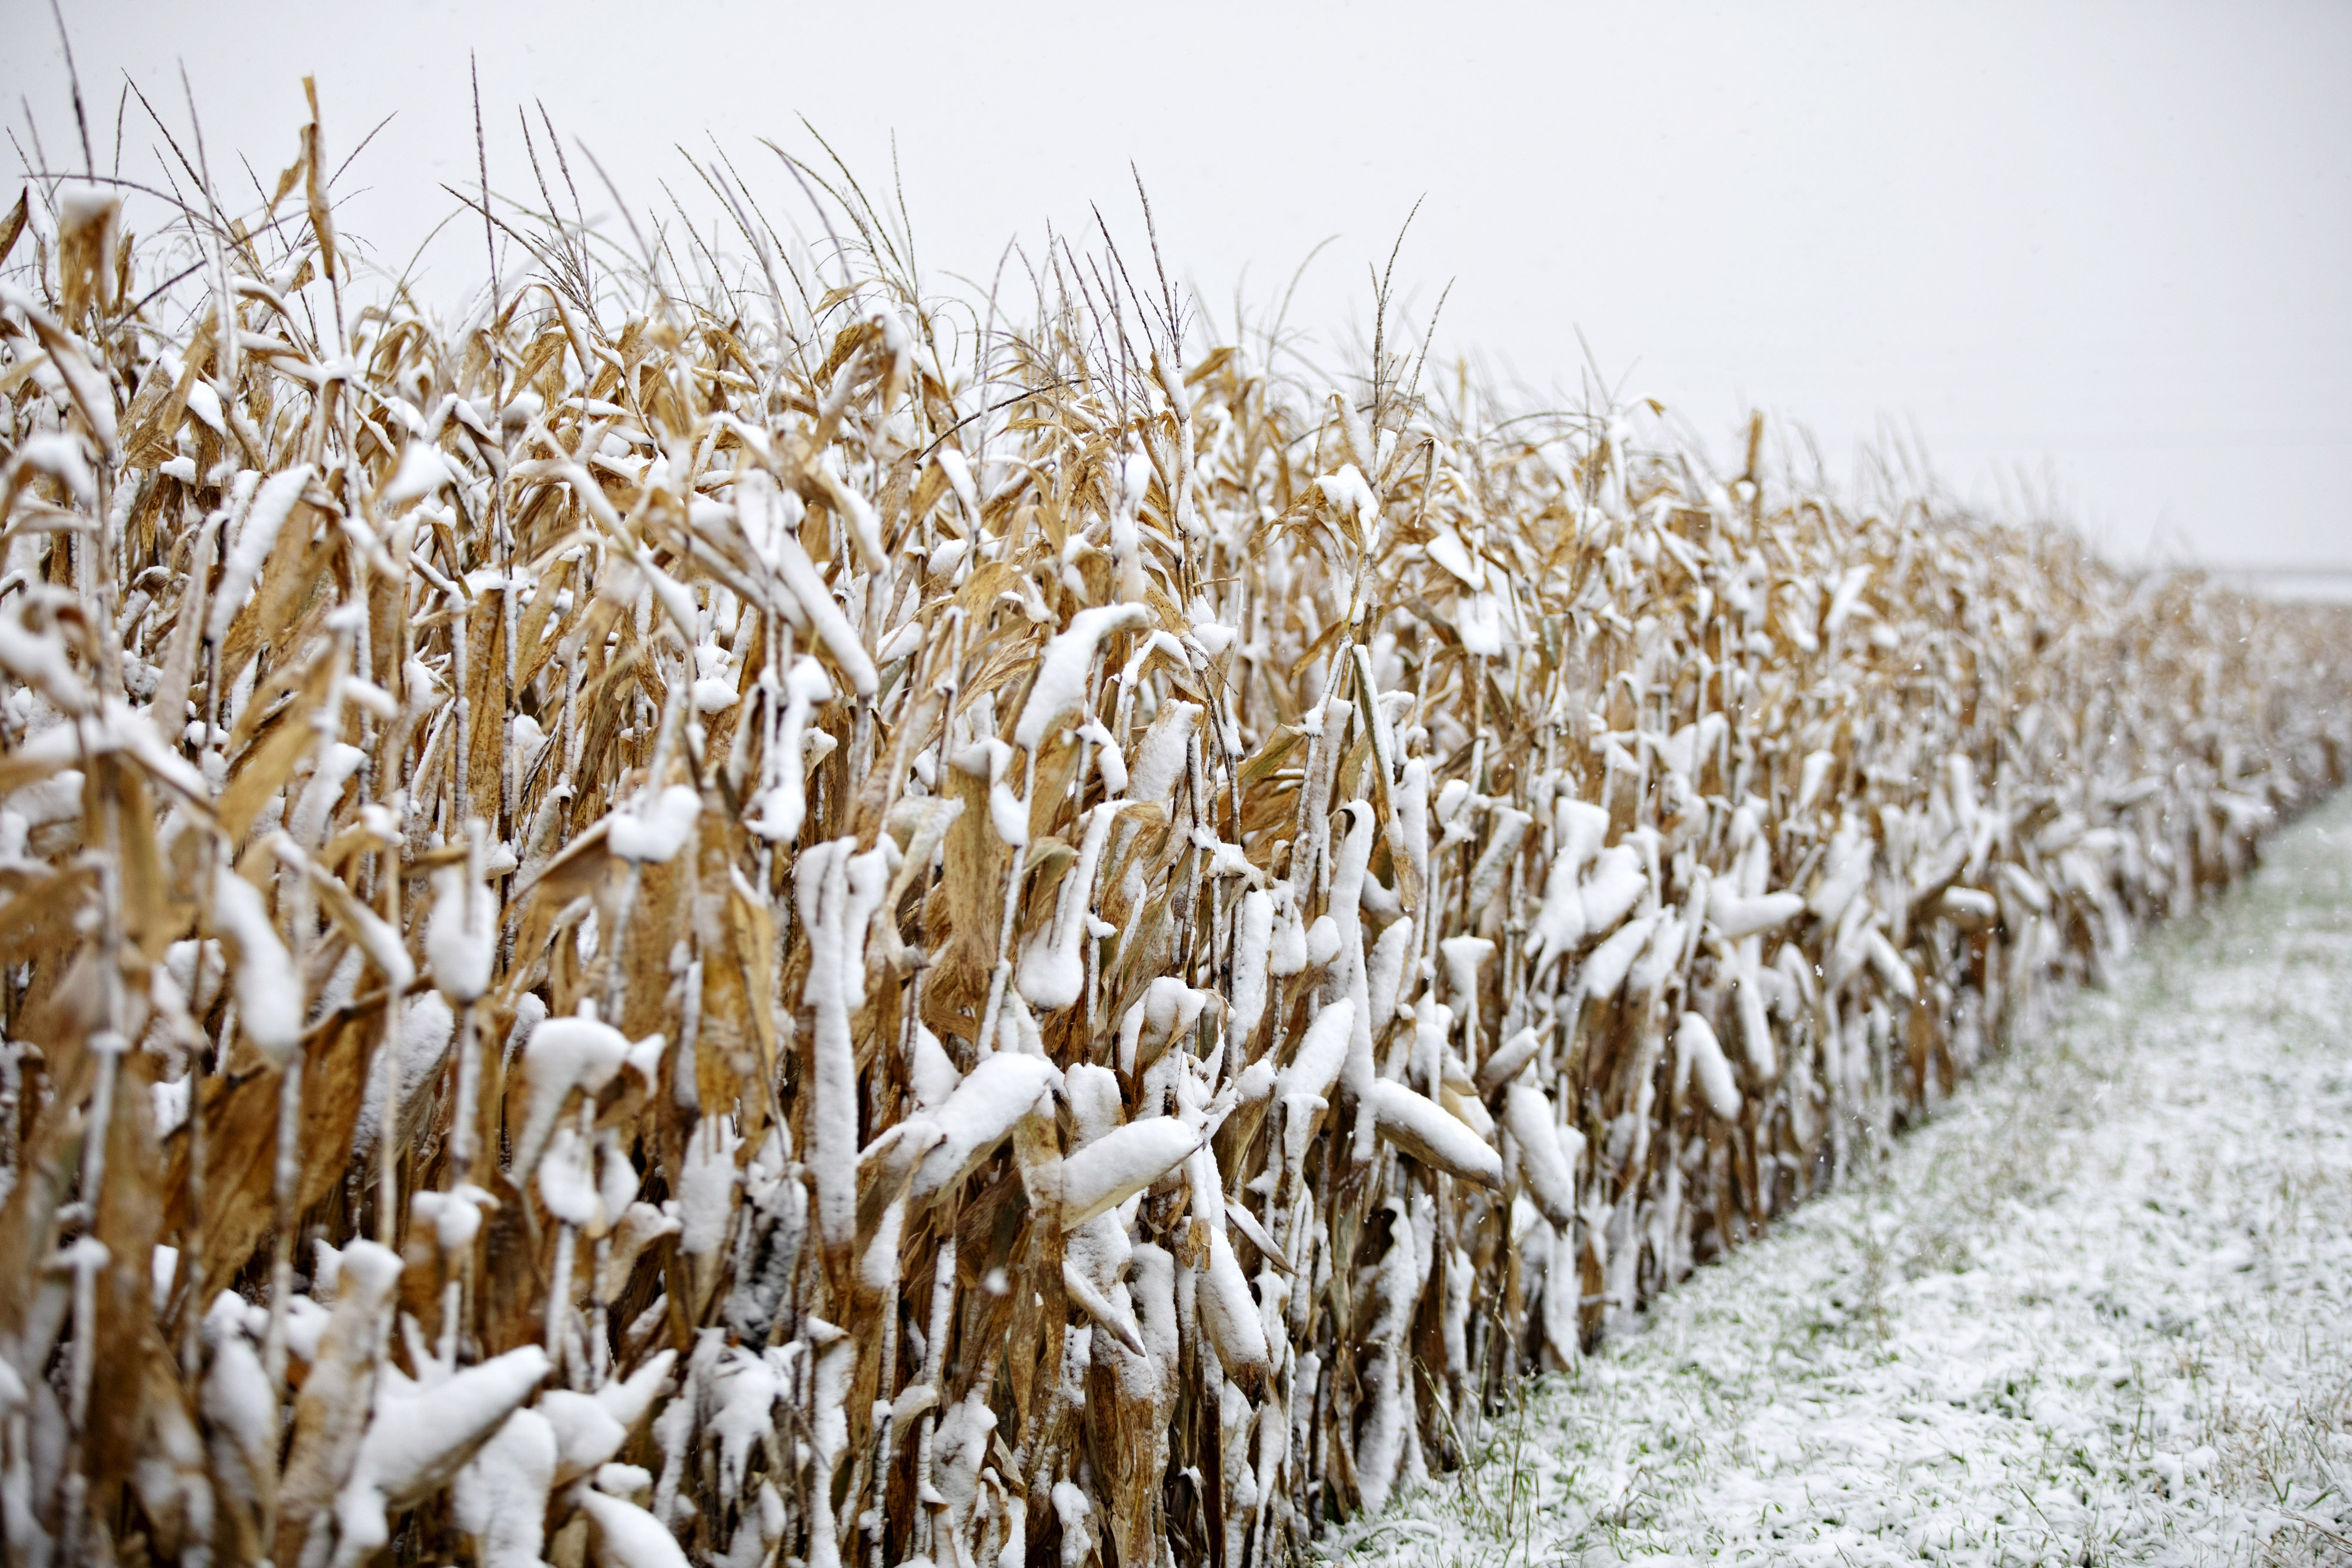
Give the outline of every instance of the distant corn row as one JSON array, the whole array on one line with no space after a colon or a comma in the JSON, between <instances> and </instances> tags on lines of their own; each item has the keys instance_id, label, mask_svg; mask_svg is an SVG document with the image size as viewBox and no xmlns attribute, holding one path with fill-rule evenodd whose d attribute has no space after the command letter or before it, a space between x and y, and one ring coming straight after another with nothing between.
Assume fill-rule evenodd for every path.
<instances>
[{"instance_id":1,"label":"distant corn row","mask_svg":"<svg viewBox=\"0 0 2352 1568\"><path fill-rule=\"evenodd\" d=\"M1038 265L1034 327L917 298L872 212L851 193L837 287L751 221L732 287L593 264L587 234L552 222L525 235L535 263L460 328L359 300L319 195L314 133L266 223L193 214L133 256L110 195L37 192L7 225L0 345L6 546L0 595L0 1531L10 1561L896 1565L1267 1563L1465 1453L1514 1377L1574 1357L1650 1295L1872 1155L2050 997L2242 870L2265 827L2343 779L2352 738L2346 622L2101 565L2074 542L1897 499L1863 507L1748 465L1719 482L1611 416L1498 423L1472 396L1433 397L1388 347L1344 393L1279 378L1271 344L1203 349L1154 269L1064 250Z\"/></svg>"}]
</instances>

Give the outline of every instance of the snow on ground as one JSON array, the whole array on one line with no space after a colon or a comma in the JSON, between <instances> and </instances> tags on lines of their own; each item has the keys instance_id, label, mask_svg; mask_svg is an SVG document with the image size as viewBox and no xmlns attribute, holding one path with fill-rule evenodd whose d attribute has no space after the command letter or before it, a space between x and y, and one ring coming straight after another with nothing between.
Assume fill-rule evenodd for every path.
<instances>
[{"instance_id":1,"label":"snow on ground","mask_svg":"<svg viewBox=\"0 0 2352 1568\"><path fill-rule=\"evenodd\" d=\"M2352 1563L2352 790L2278 836L2252 883L2147 943L2104 992L2082 995L1895 1150L1877 1178L1807 1207L1731 1260L1701 1270L1650 1312L1645 1324L1564 1375L1539 1380L1484 1434L1481 1461L1352 1526L1333 1543L1353 1562L1495 1568L1604 1562L2067 1563Z\"/></svg>"}]
</instances>

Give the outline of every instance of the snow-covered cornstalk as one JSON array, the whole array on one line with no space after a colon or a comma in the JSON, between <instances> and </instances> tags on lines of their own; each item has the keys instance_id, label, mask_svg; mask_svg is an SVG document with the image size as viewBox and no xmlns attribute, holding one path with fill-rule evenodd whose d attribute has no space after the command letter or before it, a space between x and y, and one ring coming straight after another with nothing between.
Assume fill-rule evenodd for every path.
<instances>
[{"instance_id":1,"label":"snow-covered cornstalk","mask_svg":"<svg viewBox=\"0 0 2352 1568\"><path fill-rule=\"evenodd\" d=\"M1370 402L1276 376L1266 343L1202 341L1170 297L1142 308L1118 258L1053 260L1035 327L958 346L950 321L881 248L841 254L854 286L803 299L774 280L819 275L752 225L748 279L596 271L576 229L530 235L541 265L453 327L354 285L306 162L264 222L194 211L131 255L109 190L36 187L0 234L0 1532L12 1562L110 1560L824 1564L1264 1563L1460 1457L1513 1376L1574 1357L1678 1275L1855 1170L2061 988L2242 870L2265 828L2342 779L2352 738L2346 618L2105 567L2062 532L2004 527L1914 496L1867 506L1760 466L1718 479L1613 418L1509 425L1381 373Z\"/></svg>"}]
</instances>

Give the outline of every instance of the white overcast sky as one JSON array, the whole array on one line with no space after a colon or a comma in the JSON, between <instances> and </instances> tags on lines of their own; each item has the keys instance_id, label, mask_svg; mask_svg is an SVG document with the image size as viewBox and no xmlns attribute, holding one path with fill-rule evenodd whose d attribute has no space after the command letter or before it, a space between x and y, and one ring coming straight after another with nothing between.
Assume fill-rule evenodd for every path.
<instances>
[{"instance_id":1,"label":"white overcast sky","mask_svg":"<svg viewBox=\"0 0 2352 1568\"><path fill-rule=\"evenodd\" d=\"M514 109L533 99L591 150L639 211L690 176L673 145L727 147L746 172L778 168L758 137L814 155L804 115L871 185L887 185L893 132L926 271L986 275L1008 238L1082 228L1099 202L1123 243L1140 236L1129 162L1149 183L1164 247L1223 315L1237 281L1263 305L1323 238L1292 312L1336 350L1368 317L1367 269L1424 197L1398 269L1420 316L1453 279L1437 341L1521 385L1531 405L1576 390L1585 350L1630 394L1658 397L1721 451L1751 405L1811 426L1837 472L1880 430L1915 432L1947 482L1985 499L2023 476L2118 559L2352 568L2352 7L2340 4L1545 5L895 4L386 0L367 6L242 0L66 0L102 164L126 74L177 121L184 65L215 158L233 146L267 174L290 161L305 72L320 79L331 159L395 115L344 177L341 226L404 256L476 176L466 57L478 56L494 189L530 191ZM0 84L20 143L28 113L52 162L79 162L47 0L0 0ZM455 301L484 269L478 227L431 253L426 293ZM132 108L122 172L152 172L154 139ZM781 172L756 175L768 211L808 212Z\"/></svg>"}]
</instances>

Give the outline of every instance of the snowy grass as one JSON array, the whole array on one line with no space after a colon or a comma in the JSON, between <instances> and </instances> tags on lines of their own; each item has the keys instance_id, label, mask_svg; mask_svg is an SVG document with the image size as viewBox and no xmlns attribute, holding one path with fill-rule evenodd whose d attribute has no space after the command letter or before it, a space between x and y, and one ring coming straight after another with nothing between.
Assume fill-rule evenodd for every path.
<instances>
[{"instance_id":1,"label":"snowy grass","mask_svg":"<svg viewBox=\"0 0 2352 1568\"><path fill-rule=\"evenodd\" d=\"M1899 1145L1874 1180L1826 1198L1652 1306L1643 1325L1565 1374L1538 1381L1484 1435L1482 1458L1338 1538L1347 1561L1494 1567L1599 1562L2289 1563L2352 1561L2352 796L2340 796L2275 841L2252 883L2152 938L2103 992L2085 994Z\"/></svg>"}]
</instances>

